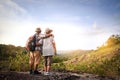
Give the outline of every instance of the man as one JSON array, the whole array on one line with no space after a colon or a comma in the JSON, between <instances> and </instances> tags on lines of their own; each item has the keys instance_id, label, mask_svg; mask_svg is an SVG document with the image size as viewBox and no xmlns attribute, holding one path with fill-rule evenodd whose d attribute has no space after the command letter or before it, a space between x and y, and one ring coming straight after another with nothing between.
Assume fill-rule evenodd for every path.
<instances>
[{"instance_id":1,"label":"man","mask_svg":"<svg viewBox=\"0 0 120 80\"><path fill-rule=\"evenodd\" d=\"M30 69L29 73L32 74L39 74L41 73L37 70L39 62L40 62L41 50L41 45L43 44L38 41L42 38L40 38L41 33L41 29L40 28L36 28L35 32L37 33L34 35L29 37L26 45L27 50L30 52L30 56L29 61ZM29 42L34 38L35 38L35 50L33 50L31 51L29 46Z\"/></svg>"},{"instance_id":2,"label":"man","mask_svg":"<svg viewBox=\"0 0 120 80\"><path fill-rule=\"evenodd\" d=\"M30 69L29 73L32 74L39 74L41 73L37 70L39 62L40 62L40 58L42 53L42 40L40 39L47 37L52 36L52 34L46 35L42 35L41 33L41 29L40 28L36 28L35 33L36 31L36 34L32 36L30 36L27 42L26 47L28 51L30 51L30 59L29 58ZM28 47L29 42L32 40L33 40L34 37L35 39L35 49L31 51L30 50L30 47Z\"/></svg>"}]
</instances>

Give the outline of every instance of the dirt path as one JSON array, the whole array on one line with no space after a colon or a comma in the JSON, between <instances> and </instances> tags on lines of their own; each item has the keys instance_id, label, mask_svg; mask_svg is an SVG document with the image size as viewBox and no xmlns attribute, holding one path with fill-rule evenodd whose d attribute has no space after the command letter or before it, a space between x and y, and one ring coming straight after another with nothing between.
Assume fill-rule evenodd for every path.
<instances>
[{"instance_id":1,"label":"dirt path","mask_svg":"<svg viewBox=\"0 0 120 80\"><path fill-rule=\"evenodd\" d=\"M0 80L120 80L120 77L112 78L114 77L107 77L94 75L90 74L82 73L81 74L73 73L68 72L68 73L54 72L53 71L52 75L48 76L44 76L43 74L37 75L31 75L27 72L0 72Z\"/></svg>"}]
</instances>

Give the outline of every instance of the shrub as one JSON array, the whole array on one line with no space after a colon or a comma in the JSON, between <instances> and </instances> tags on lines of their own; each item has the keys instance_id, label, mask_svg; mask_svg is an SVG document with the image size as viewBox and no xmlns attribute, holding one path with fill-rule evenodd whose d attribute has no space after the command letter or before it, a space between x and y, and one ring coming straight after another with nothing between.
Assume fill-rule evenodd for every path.
<instances>
[{"instance_id":1,"label":"shrub","mask_svg":"<svg viewBox=\"0 0 120 80\"><path fill-rule=\"evenodd\" d=\"M18 55L17 53L15 57L9 57L10 64L9 65L9 69L13 71L25 71L29 70L29 54L22 54L18 53Z\"/></svg>"}]
</instances>

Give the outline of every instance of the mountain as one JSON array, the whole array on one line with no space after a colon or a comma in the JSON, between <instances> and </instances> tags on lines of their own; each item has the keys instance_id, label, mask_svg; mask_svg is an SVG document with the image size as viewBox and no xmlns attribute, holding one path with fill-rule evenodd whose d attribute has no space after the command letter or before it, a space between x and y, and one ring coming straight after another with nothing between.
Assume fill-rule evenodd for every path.
<instances>
[{"instance_id":1,"label":"mountain","mask_svg":"<svg viewBox=\"0 0 120 80\"><path fill-rule=\"evenodd\" d=\"M60 56L65 57L69 59L70 59L81 56L90 52L91 51L93 50L69 50L67 51L61 51Z\"/></svg>"}]
</instances>

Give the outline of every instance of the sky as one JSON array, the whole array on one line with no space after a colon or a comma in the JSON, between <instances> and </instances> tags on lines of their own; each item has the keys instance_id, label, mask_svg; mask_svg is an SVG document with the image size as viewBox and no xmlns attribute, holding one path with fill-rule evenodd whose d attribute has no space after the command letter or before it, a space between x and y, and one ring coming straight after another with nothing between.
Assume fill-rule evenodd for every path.
<instances>
[{"instance_id":1,"label":"sky","mask_svg":"<svg viewBox=\"0 0 120 80\"><path fill-rule=\"evenodd\" d=\"M42 34L44 34L45 28L49 28L53 30L54 38L56 42L57 49L60 50L67 50L84 49L86 50L91 49L95 49L100 46L104 44L109 37L113 34L120 34L120 0L0 0L0 44L12 44L18 46L22 46L24 47L29 36L35 34L35 29L39 26L42 30Z\"/></svg>"}]
</instances>

